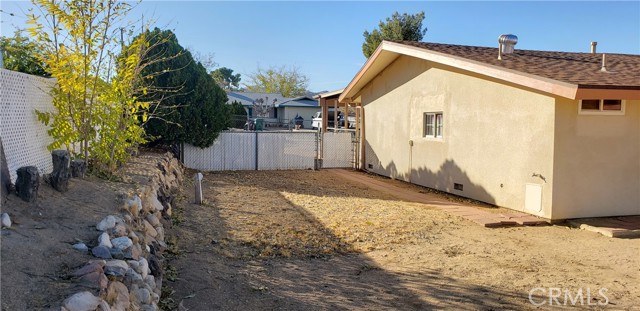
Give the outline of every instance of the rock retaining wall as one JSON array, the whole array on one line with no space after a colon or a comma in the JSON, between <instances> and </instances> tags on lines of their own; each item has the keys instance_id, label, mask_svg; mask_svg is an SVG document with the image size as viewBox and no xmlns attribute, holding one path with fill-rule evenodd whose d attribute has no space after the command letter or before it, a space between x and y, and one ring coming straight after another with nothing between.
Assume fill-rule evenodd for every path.
<instances>
[{"instance_id":1,"label":"rock retaining wall","mask_svg":"<svg viewBox=\"0 0 640 311\"><path fill-rule=\"evenodd\" d=\"M76 281L96 290L79 292L72 295L63 302L62 310L74 311L81 310L158 310L163 279L163 253L166 248L164 237L164 226L170 218L175 197L183 178L184 171L180 162L169 153L159 158L154 172L146 185L124 200L121 213L107 216L96 225L96 246L90 249L81 242L73 247L81 251L89 251L96 259L89 261L73 274Z\"/></svg>"}]
</instances>

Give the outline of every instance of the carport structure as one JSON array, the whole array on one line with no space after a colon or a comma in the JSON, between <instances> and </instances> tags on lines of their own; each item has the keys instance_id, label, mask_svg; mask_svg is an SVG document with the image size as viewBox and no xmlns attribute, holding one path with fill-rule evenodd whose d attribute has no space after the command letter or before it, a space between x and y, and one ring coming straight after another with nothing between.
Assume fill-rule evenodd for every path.
<instances>
[{"instance_id":1,"label":"carport structure","mask_svg":"<svg viewBox=\"0 0 640 311\"><path fill-rule=\"evenodd\" d=\"M318 100L322 110L322 128L321 130L323 134L329 131L355 131L355 138L357 142L355 153L355 168L362 168L360 159L364 156L364 146L362 145L364 140L364 112L361 103L347 101L339 102L339 96L343 93L344 89L332 91L315 95L314 98ZM338 113L333 114L333 121L334 127L330 128L328 127L329 121L326 116L329 116L329 109L333 107L333 111L337 111L340 109L344 109L345 115L343 128L339 130L338 121ZM355 109L355 118L356 122L354 130L349 130L349 111ZM320 143L320 151L324 152L324 138Z\"/></svg>"}]
</instances>

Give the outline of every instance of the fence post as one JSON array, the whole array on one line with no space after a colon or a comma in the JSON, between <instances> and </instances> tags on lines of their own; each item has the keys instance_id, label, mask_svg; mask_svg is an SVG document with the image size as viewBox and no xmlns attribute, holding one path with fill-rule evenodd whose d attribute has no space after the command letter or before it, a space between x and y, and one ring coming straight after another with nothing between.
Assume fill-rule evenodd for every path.
<instances>
[{"instance_id":1,"label":"fence post","mask_svg":"<svg viewBox=\"0 0 640 311\"><path fill-rule=\"evenodd\" d=\"M203 205L202 204L203 200L202 191L202 181L203 177L202 173L199 172L195 174L195 204Z\"/></svg>"},{"instance_id":2,"label":"fence post","mask_svg":"<svg viewBox=\"0 0 640 311\"><path fill-rule=\"evenodd\" d=\"M258 133L256 130L255 135L255 170L257 171L259 167L258 165L259 163L258 158L259 154L258 147L259 147L258 140Z\"/></svg>"}]
</instances>

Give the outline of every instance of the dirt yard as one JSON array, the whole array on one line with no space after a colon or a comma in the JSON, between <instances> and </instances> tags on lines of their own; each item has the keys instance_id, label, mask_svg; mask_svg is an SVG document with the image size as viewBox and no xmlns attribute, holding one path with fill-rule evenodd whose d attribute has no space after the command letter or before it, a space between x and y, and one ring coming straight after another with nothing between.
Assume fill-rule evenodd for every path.
<instances>
[{"instance_id":1,"label":"dirt yard","mask_svg":"<svg viewBox=\"0 0 640 311\"><path fill-rule=\"evenodd\" d=\"M22 310L41 310L60 306L61 302L69 295L86 288L71 279L71 273L86 262L89 256L73 249L71 245L80 241L92 245L97 244L95 224L104 217L116 211L122 203L117 194L127 190L131 185L120 183L114 183L88 176L86 180L74 179L69 180L69 191L65 193L58 192L46 184L40 184L37 202L26 203L13 193L2 206L1 210L10 214L13 223L11 229L2 229L1 246L0 284L1 288L1 306L3 311Z\"/></svg>"},{"instance_id":2,"label":"dirt yard","mask_svg":"<svg viewBox=\"0 0 640 311\"><path fill-rule=\"evenodd\" d=\"M567 292L574 300L581 289L584 297L576 303L579 309L609 309L640 310L640 240L611 239L597 234L559 226L489 229L423 204L404 202L393 196L373 191L359 184L343 181L330 171L278 171L207 173L204 179L205 205L193 205L193 183L185 182L183 206L177 209L177 223L169 232L173 237L175 258L170 261L173 282L168 282L175 292L169 297L169 307L192 310L306 310L461 309L468 310L531 309L540 308L530 303L529 294L533 289L533 301L546 309L549 305L549 293L557 289L562 293L557 302L563 304Z\"/></svg>"}]
</instances>

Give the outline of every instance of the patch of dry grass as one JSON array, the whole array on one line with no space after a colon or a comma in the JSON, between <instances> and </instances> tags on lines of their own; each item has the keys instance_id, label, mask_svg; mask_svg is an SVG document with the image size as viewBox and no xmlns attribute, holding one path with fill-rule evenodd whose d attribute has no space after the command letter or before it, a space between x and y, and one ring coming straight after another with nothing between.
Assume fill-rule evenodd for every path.
<instances>
[{"instance_id":1,"label":"patch of dry grass","mask_svg":"<svg viewBox=\"0 0 640 311\"><path fill-rule=\"evenodd\" d=\"M212 204L212 213L217 213L220 229L218 248L222 253L230 257L280 256L287 257L293 256L312 257L351 252L366 252L378 249L392 249L395 245L406 244L428 243L438 238L440 232L436 224L440 222L454 223L445 214L423 204L400 201L388 195L376 192L362 186L340 180L336 175L327 171L270 171L266 172L241 172L209 173L205 178L206 197Z\"/></svg>"}]
</instances>

